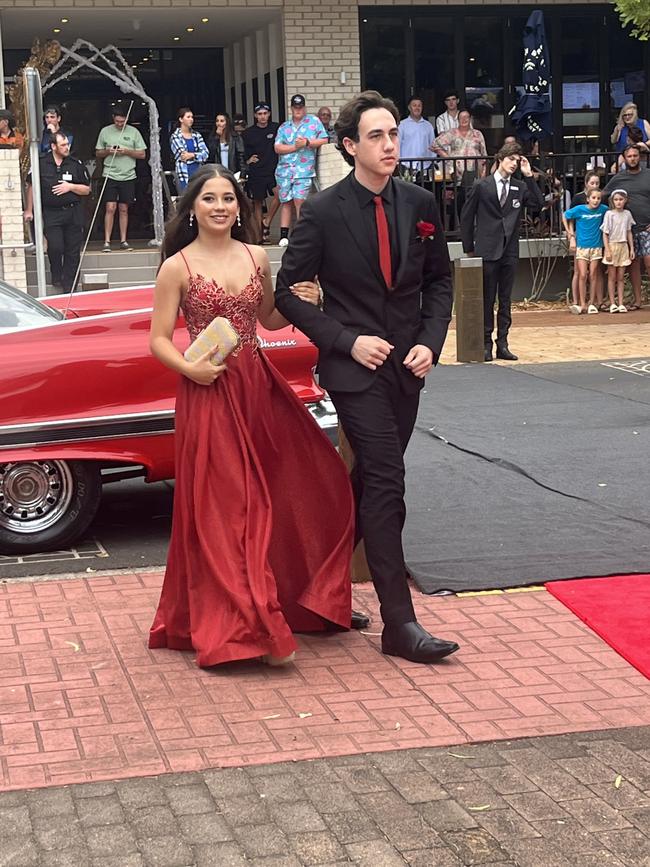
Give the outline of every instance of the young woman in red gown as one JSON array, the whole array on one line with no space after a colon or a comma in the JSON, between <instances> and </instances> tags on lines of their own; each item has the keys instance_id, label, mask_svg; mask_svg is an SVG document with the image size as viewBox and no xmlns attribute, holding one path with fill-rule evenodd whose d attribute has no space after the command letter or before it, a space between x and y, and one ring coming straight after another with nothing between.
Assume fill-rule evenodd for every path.
<instances>
[{"instance_id":1,"label":"young woman in red gown","mask_svg":"<svg viewBox=\"0 0 650 867\"><path fill-rule=\"evenodd\" d=\"M180 374L176 408L176 479L171 541L161 597L150 634L149 647L196 651L197 665L205 667L240 659L260 658L273 665L292 661L296 646L292 632L351 626L350 560L353 542L353 500L344 464L297 397L261 351L256 336L256 323L274 331L289 324L275 308L268 257L263 248L246 244L250 226L249 205L231 173L221 166L210 166L193 176L167 229L156 286L151 332L151 351L164 364ZM240 347L219 367L212 365L208 354L190 364L171 341L180 307L192 339L217 315L228 318L241 337ZM310 284L299 284L294 291L303 299L311 299Z\"/></svg>"}]
</instances>

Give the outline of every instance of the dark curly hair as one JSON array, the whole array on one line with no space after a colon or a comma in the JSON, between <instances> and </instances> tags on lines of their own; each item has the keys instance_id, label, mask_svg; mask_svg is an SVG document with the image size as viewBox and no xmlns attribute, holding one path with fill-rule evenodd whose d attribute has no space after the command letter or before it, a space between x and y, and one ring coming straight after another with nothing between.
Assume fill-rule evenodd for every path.
<instances>
[{"instance_id":1,"label":"dark curly hair","mask_svg":"<svg viewBox=\"0 0 650 867\"><path fill-rule=\"evenodd\" d=\"M189 217L195 202L206 182L214 178L224 178L230 182L237 199L240 211L241 226L233 225L230 233L234 239L247 243L253 243L254 234L252 224L252 216L249 201L230 170L219 164L215 164L202 168L192 176L183 194L176 204L176 214L167 224L161 250L161 263L172 256L195 240L198 234L198 227L195 220L190 226Z\"/></svg>"},{"instance_id":2,"label":"dark curly hair","mask_svg":"<svg viewBox=\"0 0 650 867\"><path fill-rule=\"evenodd\" d=\"M334 125L337 138L336 146L348 164L354 166L354 157L348 153L343 144L343 139L348 138L356 142L359 142L359 126L361 115L371 109L387 109L393 116L397 126L400 122L400 115L395 103L391 100L382 96L378 91L368 90L361 93L344 105Z\"/></svg>"}]
</instances>

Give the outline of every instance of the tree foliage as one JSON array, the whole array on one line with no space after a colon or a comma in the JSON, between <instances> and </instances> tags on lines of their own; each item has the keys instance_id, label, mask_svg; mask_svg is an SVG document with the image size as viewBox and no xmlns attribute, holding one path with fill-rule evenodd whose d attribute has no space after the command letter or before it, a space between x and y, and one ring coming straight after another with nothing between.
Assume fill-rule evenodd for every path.
<instances>
[{"instance_id":1,"label":"tree foliage","mask_svg":"<svg viewBox=\"0 0 650 867\"><path fill-rule=\"evenodd\" d=\"M631 35L643 41L647 41L650 37L650 0L614 0L617 11L624 26L632 25Z\"/></svg>"}]
</instances>

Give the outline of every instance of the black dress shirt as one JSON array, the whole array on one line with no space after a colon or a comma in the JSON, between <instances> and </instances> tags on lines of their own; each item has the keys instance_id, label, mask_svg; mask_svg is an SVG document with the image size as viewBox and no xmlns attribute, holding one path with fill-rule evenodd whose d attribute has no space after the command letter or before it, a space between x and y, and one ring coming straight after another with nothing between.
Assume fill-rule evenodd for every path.
<instances>
[{"instance_id":1,"label":"black dress shirt","mask_svg":"<svg viewBox=\"0 0 650 867\"><path fill-rule=\"evenodd\" d=\"M40 177L42 201L42 208L57 210L79 204L81 198L77 193L69 192L57 197L52 191L52 187L64 180L75 184L90 185L89 176L83 164L75 158L70 156L65 157L60 165L56 164L52 151L40 157ZM28 183L31 183L31 176L28 176Z\"/></svg>"},{"instance_id":2,"label":"black dress shirt","mask_svg":"<svg viewBox=\"0 0 650 867\"><path fill-rule=\"evenodd\" d=\"M359 183L352 173L351 180L354 191L358 198L361 212L361 216L365 229L372 255L379 261L379 250L374 198L376 194ZM392 278L394 282L399 266L399 249L396 226L395 199L392 179L389 180L381 194L388 225L390 245Z\"/></svg>"}]
</instances>

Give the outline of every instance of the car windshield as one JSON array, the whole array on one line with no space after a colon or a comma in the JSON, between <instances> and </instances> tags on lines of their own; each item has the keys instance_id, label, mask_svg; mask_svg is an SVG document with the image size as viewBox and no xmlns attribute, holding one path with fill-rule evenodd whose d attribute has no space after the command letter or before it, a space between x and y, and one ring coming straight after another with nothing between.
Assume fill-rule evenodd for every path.
<instances>
[{"instance_id":1,"label":"car windshield","mask_svg":"<svg viewBox=\"0 0 650 867\"><path fill-rule=\"evenodd\" d=\"M0 334L19 329L40 327L55 321L59 321L64 318L62 313L49 307L34 299L26 293L14 288L0 279Z\"/></svg>"}]
</instances>

